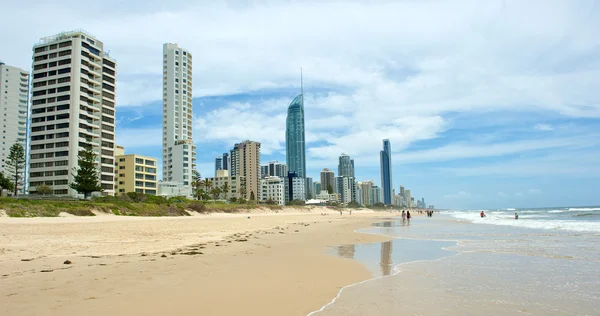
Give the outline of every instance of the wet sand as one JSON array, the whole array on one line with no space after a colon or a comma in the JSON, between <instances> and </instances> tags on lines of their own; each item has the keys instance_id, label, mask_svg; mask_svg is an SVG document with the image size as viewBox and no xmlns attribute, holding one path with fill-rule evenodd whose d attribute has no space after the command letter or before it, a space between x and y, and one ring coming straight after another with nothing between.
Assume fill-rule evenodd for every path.
<instances>
[{"instance_id":1,"label":"wet sand","mask_svg":"<svg viewBox=\"0 0 600 316\"><path fill-rule=\"evenodd\" d=\"M362 212L354 211L352 215L333 213L322 217L317 209L310 213L252 214L236 215L217 215L180 218L138 218L113 216L21 219L0 218L0 315L293 315L305 315L330 301L342 287L372 277L366 267L356 261L328 255L325 250L331 245L383 241L386 237L354 233L355 229L365 227L382 217L389 217L390 213Z\"/></svg>"}]
</instances>

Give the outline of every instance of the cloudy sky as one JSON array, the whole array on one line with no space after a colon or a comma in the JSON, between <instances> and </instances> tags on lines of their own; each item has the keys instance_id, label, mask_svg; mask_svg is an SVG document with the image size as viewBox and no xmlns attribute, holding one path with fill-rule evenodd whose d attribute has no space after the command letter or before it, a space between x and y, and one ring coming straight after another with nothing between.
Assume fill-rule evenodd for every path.
<instances>
[{"instance_id":1,"label":"cloudy sky","mask_svg":"<svg viewBox=\"0 0 600 316\"><path fill-rule=\"evenodd\" d=\"M237 142L248 139L262 142L262 161L285 160L285 118L287 105L300 91L300 66L304 73L308 175L316 179L325 166L337 171L337 158L343 151L355 158L357 179L379 181L379 154L383 138L391 139L393 151L393 184L411 188L413 195L439 207L484 208L600 205L600 6L597 1L431 1L202 1L110 0L93 2L62 0L48 2L24 0L3 4L0 29L12 31L0 32L0 61L30 70L32 45L40 38L68 30L83 29L99 38L118 63L118 143L126 146L126 152L160 157L161 141L162 43L174 41L194 54L194 139L198 147L199 169L204 177L214 175L214 157L228 150Z\"/></svg>"}]
</instances>

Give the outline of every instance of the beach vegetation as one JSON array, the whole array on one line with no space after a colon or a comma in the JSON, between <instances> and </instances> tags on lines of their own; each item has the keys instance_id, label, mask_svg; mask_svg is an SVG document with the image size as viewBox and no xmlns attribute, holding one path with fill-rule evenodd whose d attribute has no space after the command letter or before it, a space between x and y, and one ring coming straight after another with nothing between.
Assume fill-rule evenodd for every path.
<instances>
[{"instance_id":1,"label":"beach vegetation","mask_svg":"<svg viewBox=\"0 0 600 316\"><path fill-rule=\"evenodd\" d=\"M0 174L0 196L3 190L7 190L12 191L13 189L13 184L9 178L5 176L1 171Z\"/></svg>"},{"instance_id":2,"label":"beach vegetation","mask_svg":"<svg viewBox=\"0 0 600 316\"><path fill-rule=\"evenodd\" d=\"M25 158L25 151L23 147L20 143L15 143L10 147L9 154L5 162L6 167L5 168L8 174L9 179L13 182L13 188L12 186L14 196L17 196L20 182L23 178L23 174L25 166L26 159Z\"/></svg>"},{"instance_id":3,"label":"beach vegetation","mask_svg":"<svg viewBox=\"0 0 600 316\"><path fill-rule=\"evenodd\" d=\"M87 199L92 192L101 192L102 188L99 180L98 171L96 163L96 155L92 148L92 144L87 143L82 151L80 151L78 157L78 168L74 174L73 172L74 181L68 185L80 194L84 194L84 198Z\"/></svg>"}]
</instances>

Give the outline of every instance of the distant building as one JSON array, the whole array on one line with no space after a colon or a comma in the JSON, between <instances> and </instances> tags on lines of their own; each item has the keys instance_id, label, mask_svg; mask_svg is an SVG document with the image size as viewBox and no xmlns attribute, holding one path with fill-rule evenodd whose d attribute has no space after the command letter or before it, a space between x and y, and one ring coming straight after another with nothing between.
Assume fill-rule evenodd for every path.
<instances>
[{"instance_id":1,"label":"distant building","mask_svg":"<svg viewBox=\"0 0 600 316\"><path fill-rule=\"evenodd\" d=\"M361 201L362 201L361 205L368 206L370 206L374 204L373 193L374 182L371 180L367 180L369 181L364 181L359 183L361 195Z\"/></svg>"},{"instance_id":2,"label":"distant building","mask_svg":"<svg viewBox=\"0 0 600 316\"><path fill-rule=\"evenodd\" d=\"M340 202L346 205L354 200L355 187L354 186L354 178L345 176L343 177L335 177L336 183L335 188L335 192L340 196Z\"/></svg>"},{"instance_id":3,"label":"distant building","mask_svg":"<svg viewBox=\"0 0 600 316\"><path fill-rule=\"evenodd\" d=\"M229 159L229 154L227 153L223 153L222 164L222 170L229 170L229 164L230 166Z\"/></svg>"},{"instance_id":4,"label":"distant building","mask_svg":"<svg viewBox=\"0 0 600 316\"><path fill-rule=\"evenodd\" d=\"M313 181L312 177L306 177L305 180L306 185L305 186L306 197L307 199L311 198L311 200L314 196L314 190Z\"/></svg>"},{"instance_id":5,"label":"distant building","mask_svg":"<svg viewBox=\"0 0 600 316\"><path fill-rule=\"evenodd\" d=\"M193 199L193 194L192 189L190 185L185 185L180 182L164 182L160 181L162 182L158 182L158 196L162 196L167 198L170 197L185 197L189 199Z\"/></svg>"},{"instance_id":6,"label":"distant building","mask_svg":"<svg viewBox=\"0 0 600 316\"><path fill-rule=\"evenodd\" d=\"M413 207L412 202L414 199L411 195L411 190L405 190L405 194L404 199L405 203L405 207Z\"/></svg>"},{"instance_id":7,"label":"distant building","mask_svg":"<svg viewBox=\"0 0 600 316\"><path fill-rule=\"evenodd\" d=\"M371 205L372 205L379 203L383 203L382 191L380 187L376 186L372 186L371 191Z\"/></svg>"},{"instance_id":8,"label":"distant building","mask_svg":"<svg viewBox=\"0 0 600 316\"><path fill-rule=\"evenodd\" d=\"M286 202L294 200L301 201L306 201L305 183L305 179L300 177L294 172L288 172L288 176L286 180L285 188L286 192L285 196Z\"/></svg>"},{"instance_id":9,"label":"distant building","mask_svg":"<svg viewBox=\"0 0 600 316\"><path fill-rule=\"evenodd\" d=\"M334 189L335 183L335 177L334 172L329 169L326 168L321 171L320 176L321 190L325 190Z\"/></svg>"},{"instance_id":10,"label":"distant building","mask_svg":"<svg viewBox=\"0 0 600 316\"><path fill-rule=\"evenodd\" d=\"M116 155L115 172L116 172L115 177L116 178L115 189L118 195L123 195L127 193L132 192L154 195L158 195L158 185L157 168L158 164L156 158L133 154L124 155L123 147L117 146L116 152L121 155Z\"/></svg>"},{"instance_id":11,"label":"distant building","mask_svg":"<svg viewBox=\"0 0 600 316\"><path fill-rule=\"evenodd\" d=\"M284 190L285 184L282 178L278 177L268 177L261 179L262 193L261 201L267 201L271 200L275 202L279 205L285 205L285 197Z\"/></svg>"},{"instance_id":12,"label":"distant building","mask_svg":"<svg viewBox=\"0 0 600 316\"><path fill-rule=\"evenodd\" d=\"M272 161L267 164L261 166L261 173L263 178L270 177L278 177L283 178L287 177L287 174L288 170L286 164L282 163L278 161Z\"/></svg>"},{"instance_id":13,"label":"distant building","mask_svg":"<svg viewBox=\"0 0 600 316\"><path fill-rule=\"evenodd\" d=\"M383 203L387 205L392 205L392 161L391 152L392 154L391 145L389 139L383 139L383 149L380 153L381 182L382 182L381 188L383 196Z\"/></svg>"},{"instance_id":14,"label":"distant building","mask_svg":"<svg viewBox=\"0 0 600 316\"><path fill-rule=\"evenodd\" d=\"M354 172L354 160L350 158L349 154L344 153L343 152L339 158L338 171L338 176L355 177Z\"/></svg>"},{"instance_id":15,"label":"distant building","mask_svg":"<svg viewBox=\"0 0 600 316\"><path fill-rule=\"evenodd\" d=\"M215 159L215 175L216 175L218 170L227 170L223 168L223 157L221 156L217 156Z\"/></svg>"},{"instance_id":16,"label":"distant building","mask_svg":"<svg viewBox=\"0 0 600 316\"><path fill-rule=\"evenodd\" d=\"M261 151L260 150L260 143L253 141L248 140L235 145L231 152L231 166L230 175L238 177L244 177L246 183L241 184L240 192L245 191L245 194L242 194L246 200L252 200L252 196L256 201L262 196L261 192L260 179L261 175L260 164Z\"/></svg>"},{"instance_id":17,"label":"distant building","mask_svg":"<svg viewBox=\"0 0 600 316\"><path fill-rule=\"evenodd\" d=\"M340 202L340 198L338 194L336 193L329 194L328 191L324 190L320 190L322 191L318 194L317 194L315 198L318 200L324 200L328 202L333 202L338 203Z\"/></svg>"},{"instance_id":18,"label":"distant building","mask_svg":"<svg viewBox=\"0 0 600 316\"><path fill-rule=\"evenodd\" d=\"M217 187L221 189L226 189L221 193L220 199L227 200L234 198L238 198L242 197L240 190L243 184L245 184L245 178L242 176L230 176L228 170L218 170L215 177L205 179L212 183L211 188L210 186L209 191L213 188Z\"/></svg>"},{"instance_id":19,"label":"distant building","mask_svg":"<svg viewBox=\"0 0 600 316\"><path fill-rule=\"evenodd\" d=\"M321 183L318 181L313 183L313 192L315 196L320 193L322 189L321 187Z\"/></svg>"},{"instance_id":20,"label":"distant building","mask_svg":"<svg viewBox=\"0 0 600 316\"><path fill-rule=\"evenodd\" d=\"M21 144L27 156L28 142L27 143L29 89L29 72L22 69L10 66L0 62L0 115L3 119L1 131L2 137L2 142L0 145L0 173L6 171L5 163L10 152L10 148L16 143ZM22 170L21 175L21 180L18 184L18 188L19 192L24 193L26 180L26 170ZM38 168L43 168L46 163L37 163ZM54 185L53 181L48 181L51 182L50 186Z\"/></svg>"},{"instance_id":21,"label":"distant building","mask_svg":"<svg viewBox=\"0 0 600 316\"><path fill-rule=\"evenodd\" d=\"M306 178L305 138L304 100L302 93L293 99L288 108L286 122L286 163L288 171L296 173L299 178Z\"/></svg>"}]
</instances>

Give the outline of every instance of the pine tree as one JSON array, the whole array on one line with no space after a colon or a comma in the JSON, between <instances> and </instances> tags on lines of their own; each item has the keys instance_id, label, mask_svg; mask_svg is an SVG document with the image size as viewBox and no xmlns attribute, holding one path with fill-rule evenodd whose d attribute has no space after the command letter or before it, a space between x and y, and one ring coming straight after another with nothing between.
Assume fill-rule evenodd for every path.
<instances>
[{"instance_id":1,"label":"pine tree","mask_svg":"<svg viewBox=\"0 0 600 316\"><path fill-rule=\"evenodd\" d=\"M19 182L23 177L22 173L23 173L25 165L25 152L23 146L19 143L15 143L10 147L10 151L6 161L7 171L10 179L13 183L14 196L17 196L19 187Z\"/></svg>"},{"instance_id":2,"label":"pine tree","mask_svg":"<svg viewBox=\"0 0 600 316\"><path fill-rule=\"evenodd\" d=\"M83 193L86 200L91 192L102 191L102 189L98 177L99 172L96 166L96 155L93 150L91 144L86 144L85 149L80 151L78 157L78 169L73 175L75 181L68 185L79 193Z\"/></svg>"}]
</instances>

